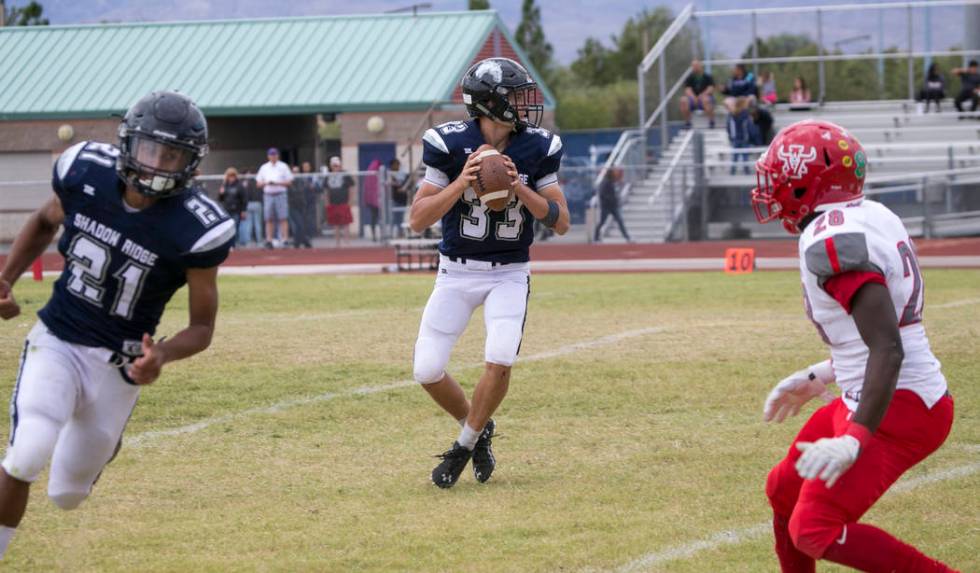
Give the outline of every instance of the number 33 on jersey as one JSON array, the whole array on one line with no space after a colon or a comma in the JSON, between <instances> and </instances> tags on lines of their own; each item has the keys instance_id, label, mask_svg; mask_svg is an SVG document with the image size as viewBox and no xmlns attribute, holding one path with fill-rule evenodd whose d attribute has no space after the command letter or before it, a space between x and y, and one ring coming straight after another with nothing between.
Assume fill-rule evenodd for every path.
<instances>
[{"instance_id":1,"label":"number 33 on jersey","mask_svg":"<svg viewBox=\"0 0 980 573\"><path fill-rule=\"evenodd\" d=\"M467 189L461 199L443 217L440 250L442 255L504 263L528 262L529 248L533 240L533 216L516 197L502 212L493 212L481 204L472 189ZM428 130L423 137L423 161L427 167L425 181L442 189L459 176L469 155L486 142L475 119L470 121L450 122ZM529 127L513 135L504 153L511 158L515 165L522 183L537 191L558 183L558 172L562 155L562 144L559 137L543 129Z\"/></svg>"},{"instance_id":2,"label":"number 33 on jersey","mask_svg":"<svg viewBox=\"0 0 980 573\"><path fill-rule=\"evenodd\" d=\"M227 257L235 234L235 222L213 201L201 193L189 191L163 199L141 211L130 210L122 200L122 183L116 172L117 147L101 143L82 142L65 151L54 167L52 184L65 212L64 232L59 242L59 249L66 261L65 269L55 285L52 298L39 314L46 326L62 340L82 345L108 348L129 355L139 355L142 333L154 333L165 306L176 290L186 283L186 269L216 267Z\"/></svg>"}]
</instances>

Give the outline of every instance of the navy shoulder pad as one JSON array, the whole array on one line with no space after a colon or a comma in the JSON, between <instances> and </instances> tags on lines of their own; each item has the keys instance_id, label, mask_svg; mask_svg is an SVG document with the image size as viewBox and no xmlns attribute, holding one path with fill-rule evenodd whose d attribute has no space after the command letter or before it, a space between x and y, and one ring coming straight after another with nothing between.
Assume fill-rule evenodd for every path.
<instances>
[{"instance_id":1,"label":"navy shoulder pad","mask_svg":"<svg viewBox=\"0 0 980 573\"><path fill-rule=\"evenodd\" d=\"M882 269L872 262L869 252L866 234L859 232L842 232L817 241L808 247L805 252L805 261L807 269L819 278L825 280L836 275L852 271L866 271L884 274Z\"/></svg>"},{"instance_id":2,"label":"navy shoulder pad","mask_svg":"<svg viewBox=\"0 0 980 573\"><path fill-rule=\"evenodd\" d=\"M171 208L174 213L170 222L178 240L182 259L188 267L205 268L219 265L227 257L236 235L237 222L228 215L217 203L201 192L191 191L170 199L176 204Z\"/></svg>"},{"instance_id":3,"label":"navy shoulder pad","mask_svg":"<svg viewBox=\"0 0 980 573\"><path fill-rule=\"evenodd\" d=\"M116 161L120 151L114 146L98 142L82 141L70 147L61 154L53 167L52 176L52 187L62 200L75 191L84 191L85 183L94 184L95 180L104 181L107 175L115 173Z\"/></svg>"}]
</instances>

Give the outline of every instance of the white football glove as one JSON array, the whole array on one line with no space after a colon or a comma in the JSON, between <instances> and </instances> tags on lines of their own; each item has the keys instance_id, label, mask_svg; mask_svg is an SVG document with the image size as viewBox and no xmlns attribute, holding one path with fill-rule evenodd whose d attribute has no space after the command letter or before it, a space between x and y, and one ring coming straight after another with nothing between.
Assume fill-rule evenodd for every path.
<instances>
[{"instance_id":1,"label":"white football glove","mask_svg":"<svg viewBox=\"0 0 980 573\"><path fill-rule=\"evenodd\" d=\"M813 442L797 442L796 447L803 453L795 465L798 474L804 479L819 479L825 481L827 487L831 488L840 477L856 460L860 451L860 441L852 435L844 435L833 438L823 438Z\"/></svg>"},{"instance_id":2,"label":"white football glove","mask_svg":"<svg viewBox=\"0 0 980 573\"><path fill-rule=\"evenodd\" d=\"M765 402L764 409L764 421L769 422L774 421L778 423L783 421L787 416L795 416L804 404L816 397L820 397L826 402L832 401L835 396L828 390L827 385L835 381L835 375L829 359L792 374L778 383L770 392Z\"/></svg>"}]
</instances>

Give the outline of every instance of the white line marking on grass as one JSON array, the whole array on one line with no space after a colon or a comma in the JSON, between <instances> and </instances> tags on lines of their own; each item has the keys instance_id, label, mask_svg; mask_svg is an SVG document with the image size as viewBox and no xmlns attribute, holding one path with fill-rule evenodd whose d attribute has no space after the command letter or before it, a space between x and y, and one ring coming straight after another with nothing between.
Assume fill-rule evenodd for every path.
<instances>
[{"instance_id":1,"label":"white line marking on grass","mask_svg":"<svg viewBox=\"0 0 980 573\"><path fill-rule=\"evenodd\" d=\"M738 545L764 537L771 532L771 522L767 521L747 527L734 530L724 530L702 539L671 547L644 555L616 569L616 573L629 573L648 570L652 567L673 561L690 558L703 551L710 551L728 545ZM980 463L973 463L933 472L921 476L899 480L885 495L906 493L918 488L936 483L958 479L980 472Z\"/></svg>"},{"instance_id":2,"label":"white line marking on grass","mask_svg":"<svg viewBox=\"0 0 980 573\"><path fill-rule=\"evenodd\" d=\"M980 304L980 299L964 299L935 305L930 305L930 308L940 308L938 309L953 308L977 304Z\"/></svg>"},{"instance_id":3,"label":"white line marking on grass","mask_svg":"<svg viewBox=\"0 0 980 573\"><path fill-rule=\"evenodd\" d=\"M329 401L340 398L381 393L417 385L413 380L401 380L387 384L375 386L366 386L353 389L325 393L317 395L286 400L267 406L251 408L237 412L207 418L191 424L167 429L146 431L124 439L127 447L140 447L156 439L173 437L195 433L215 425L226 423L257 415L278 413L294 407ZM665 331L667 327L649 327L609 335L566 345L550 351L546 351L519 358L519 362L531 362L549 359L572 354L585 350L612 344L633 338ZM483 366L479 363L473 367Z\"/></svg>"}]
</instances>

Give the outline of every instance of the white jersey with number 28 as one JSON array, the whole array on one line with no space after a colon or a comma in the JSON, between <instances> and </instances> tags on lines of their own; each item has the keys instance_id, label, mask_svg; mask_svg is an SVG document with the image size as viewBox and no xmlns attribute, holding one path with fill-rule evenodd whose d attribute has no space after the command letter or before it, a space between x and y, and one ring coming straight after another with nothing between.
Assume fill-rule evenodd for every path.
<instances>
[{"instance_id":1,"label":"white jersey with number 28","mask_svg":"<svg viewBox=\"0 0 980 573\"><path fill-rule=\"evenodd\" d=\"M822 286L832 276L853 271L875 272L883 275L892 300L900 328L905 357L900 370L897 388L910 390L919 395L930 409L946 392L947 385L939 362L931 351L922 321L924 298L924 283L912 242L901 220L885 206L869 199L823 206L823 213L806 227L798 242L805 308L830 350L837 383L849 408L855 411L861 395L869 352L860 335L852 316Z\"/></svg>"}]
</instances>

